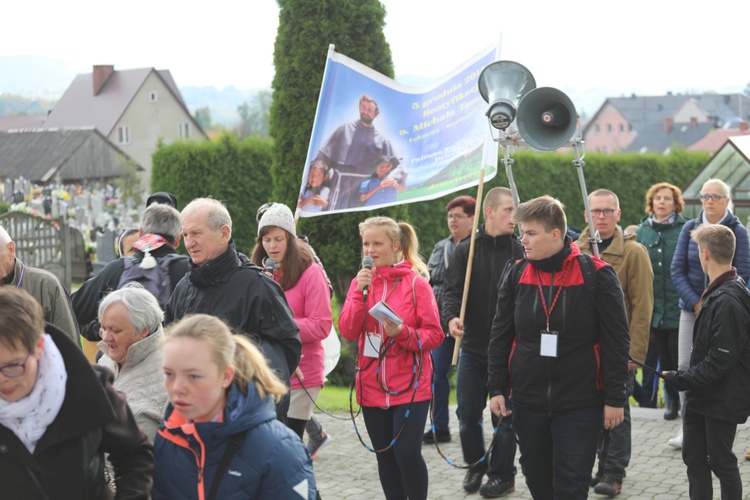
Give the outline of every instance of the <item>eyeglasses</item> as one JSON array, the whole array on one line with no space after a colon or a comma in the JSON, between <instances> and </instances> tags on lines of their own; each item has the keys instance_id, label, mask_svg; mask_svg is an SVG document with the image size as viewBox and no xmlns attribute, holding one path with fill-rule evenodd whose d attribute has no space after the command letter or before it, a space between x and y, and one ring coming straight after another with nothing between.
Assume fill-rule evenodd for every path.
<instances>
[{"instance_id":1,"label":"eyeglasses","mask_svg":"<svg viewBox=\"0 0 750 500\"><path fill-rule=\"evenodd\" d=\"M26 365L31 354L30 352L22 363L14 363L5 365L0 368L0 372L5 376L9 378L13 378L21 376L25 373Z\"/></svg>"},{"instance_id":2,"label":"eyeglasses","mask_svg":"<svg viewBox=\"0 0 750 500\"><path fill-rule=\"evenodd\" d=\"M719 194L701 194L700 197L702 200L709 201L707 200L719 201L729 197Z\"/></svg>"},{"instance_id":3,"label":"eyeglasses","mask_svg":"<svg viewBox=\"0 0 750 500\"><path fill-rule=\"evenodd\" d=\"M608 209L592 209L591 212L594 217L600 217L602 214L606 217L612 216L616 211L616 209L612 209L610 208Z\"/></svg>"},{"instance_id":4,"label":"eyeglasses","mask_svg":"<svg viewBox=\"0 0 750 500\"><path fill-rule=\"evenodd\" d=\"M462 220L468 218L469 216L461 214L453 213L455 214L448 214L446 218L448 220Z\"/></svg>"}]
</instances>

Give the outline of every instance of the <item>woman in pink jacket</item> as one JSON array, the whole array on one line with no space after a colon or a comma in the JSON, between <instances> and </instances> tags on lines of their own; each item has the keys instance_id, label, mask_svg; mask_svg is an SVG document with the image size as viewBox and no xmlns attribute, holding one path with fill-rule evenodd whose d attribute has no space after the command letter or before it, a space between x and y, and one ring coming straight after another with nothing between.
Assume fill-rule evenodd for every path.
<instances>
[{"instance_id":1,"label":"woman in pink jacket","mask_svg":"<svg viewBox=\"0 0 750 500\"><path fill-rule=\"evenodd\" d=\"M367 430L377 455L380 480L386 499L423 499L427 498L428 476L426 465L421 455L422 437L431 398L432 361L428 353L444 340L436 301L428 281L427 267L418 254L418 242L414 230L409 224L384 217L372 217L359 224L364 256L372 258L373 268L362 268L352 282L339 321L340 332L346 339L358 341L358 350L356 383L357 401L362 409ZM367 312L376 304L383 301L404 321L400 323L384 319L381 323Z\"/></svg>"},{"instance_id":2,"label":"woman in pink jacket","mask_svg":"<svg viewBox=\"0 0 750 500\"><path fill-rule=\"evenodd\" d=\"M324 351L322 342L331 331L332 319L329 288L322 268L316 263L307 247L297 241L294 219L291 210L284 204L273 204L264 214L259 222L257 243L250 258L254 264L268 268L273 267L272 278L282 286L288 303L293 312L302 345L302 357L295 373L291 378L290 405L287 417L287 425L302 438L306 424L312 414L314 404L324 385Z\"/></svg>"}]
</instances>

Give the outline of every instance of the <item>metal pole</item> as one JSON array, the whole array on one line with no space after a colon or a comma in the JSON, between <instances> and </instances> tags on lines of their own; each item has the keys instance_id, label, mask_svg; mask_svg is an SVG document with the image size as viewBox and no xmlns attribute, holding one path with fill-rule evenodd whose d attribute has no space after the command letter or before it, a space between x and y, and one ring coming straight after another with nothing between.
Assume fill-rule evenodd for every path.
<instances>
[{"instance_id":1,"label":"metal pole","mask_svg":"<svg viewBox=\"0 0 750 500\"><path fill-rule=\"evenodd\" d=\"M593 219L588 200L588 195L583 171L585 152L584 145L584 141L580 140L575 140L570 142L573 148L575 156L573 163L577 170L584 205L587 216L589 228L589 241L594 255L599 258L599 253L598 244L602 241L598 232L594 228Z\"/></svg>"},{"instance_id":2,"label":"metal pole","mask_svg":"<svg viewBox=\"0 0 750 500\"><path fill-rule=\"evenodd\" d=\"M510 188L512 193L512 197L515 209L517 208L520 202L518 193L516 185L514 181L512 170L512 165L514 161L509 154L509 147L505 144L501 144L501 148L503 153L503 162L505 166L506 171L506 175L508 179Z\"/></svg>"}]
</instances>

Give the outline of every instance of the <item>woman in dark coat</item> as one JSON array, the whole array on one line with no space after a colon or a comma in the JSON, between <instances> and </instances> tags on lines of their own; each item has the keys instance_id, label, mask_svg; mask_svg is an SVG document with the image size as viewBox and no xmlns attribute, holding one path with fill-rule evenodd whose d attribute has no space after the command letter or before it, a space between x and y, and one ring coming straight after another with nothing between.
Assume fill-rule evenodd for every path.
<instances>
[{"instance_id":1,"label":"woman in dark coat","mask_svg":"<svg viewBox=\"0 0 750 500\"><path fill-rule=\"evenodd\" d=\"M11 287L0 287L0 418L0 486L3 498L34 499L148 499L152 484L153 464L153 449L143 432L139 429L123 395L114 389L112 372L102 367L92 368L79 348L63 333L50 325L45 326L41 307L28 292ZM114 468L116 495L110 488L104 473L104 452Z\"/></svg>"},{"instance_id":2,"label":"woman in dark coat","mask_svg":"<svg viewBox=\"0 0 750 500\"><path fill-rule=\"evenodd\" d=\"M656 342L660 364L663 370L676 370L678 366L678 332L680 316L679 295L672 282L670 268L679 236L686 219L681 215L684 205L681 191L678 187L664 182L651 186L646 195L646 212L637 231L637 241L648 249L654 275L654 307L651 323L651 336ZM678 417L680 405L678 391L668 390L668 408L664 415L664 419L671 420Z\"/></svg>"}]
</instances>

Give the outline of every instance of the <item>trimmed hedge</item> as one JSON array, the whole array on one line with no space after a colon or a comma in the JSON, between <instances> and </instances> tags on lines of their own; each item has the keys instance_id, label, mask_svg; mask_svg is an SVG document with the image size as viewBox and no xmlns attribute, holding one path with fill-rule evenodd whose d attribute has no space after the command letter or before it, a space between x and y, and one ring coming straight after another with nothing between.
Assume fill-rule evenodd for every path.
<instances>
[{"instance_id":1,"label":"trimmed hedge","mask_svg":"<svg viewBox=\"0 0 750 500\"><path fill-rule=\"evenodd\" d=\"M166 146L162 145L154 152L151 191L168 191L176 196L180 211L191 199L210 196L223 201L227 205L233 220L233 239L238 250L249 255L254 247L257 233L256 211L259 206L268 201L272 185L270 171L273 153L273 140L251 137L239 141L227 133L215 141L196 141L177 142Z\"/></svg>"}]
</instances>

